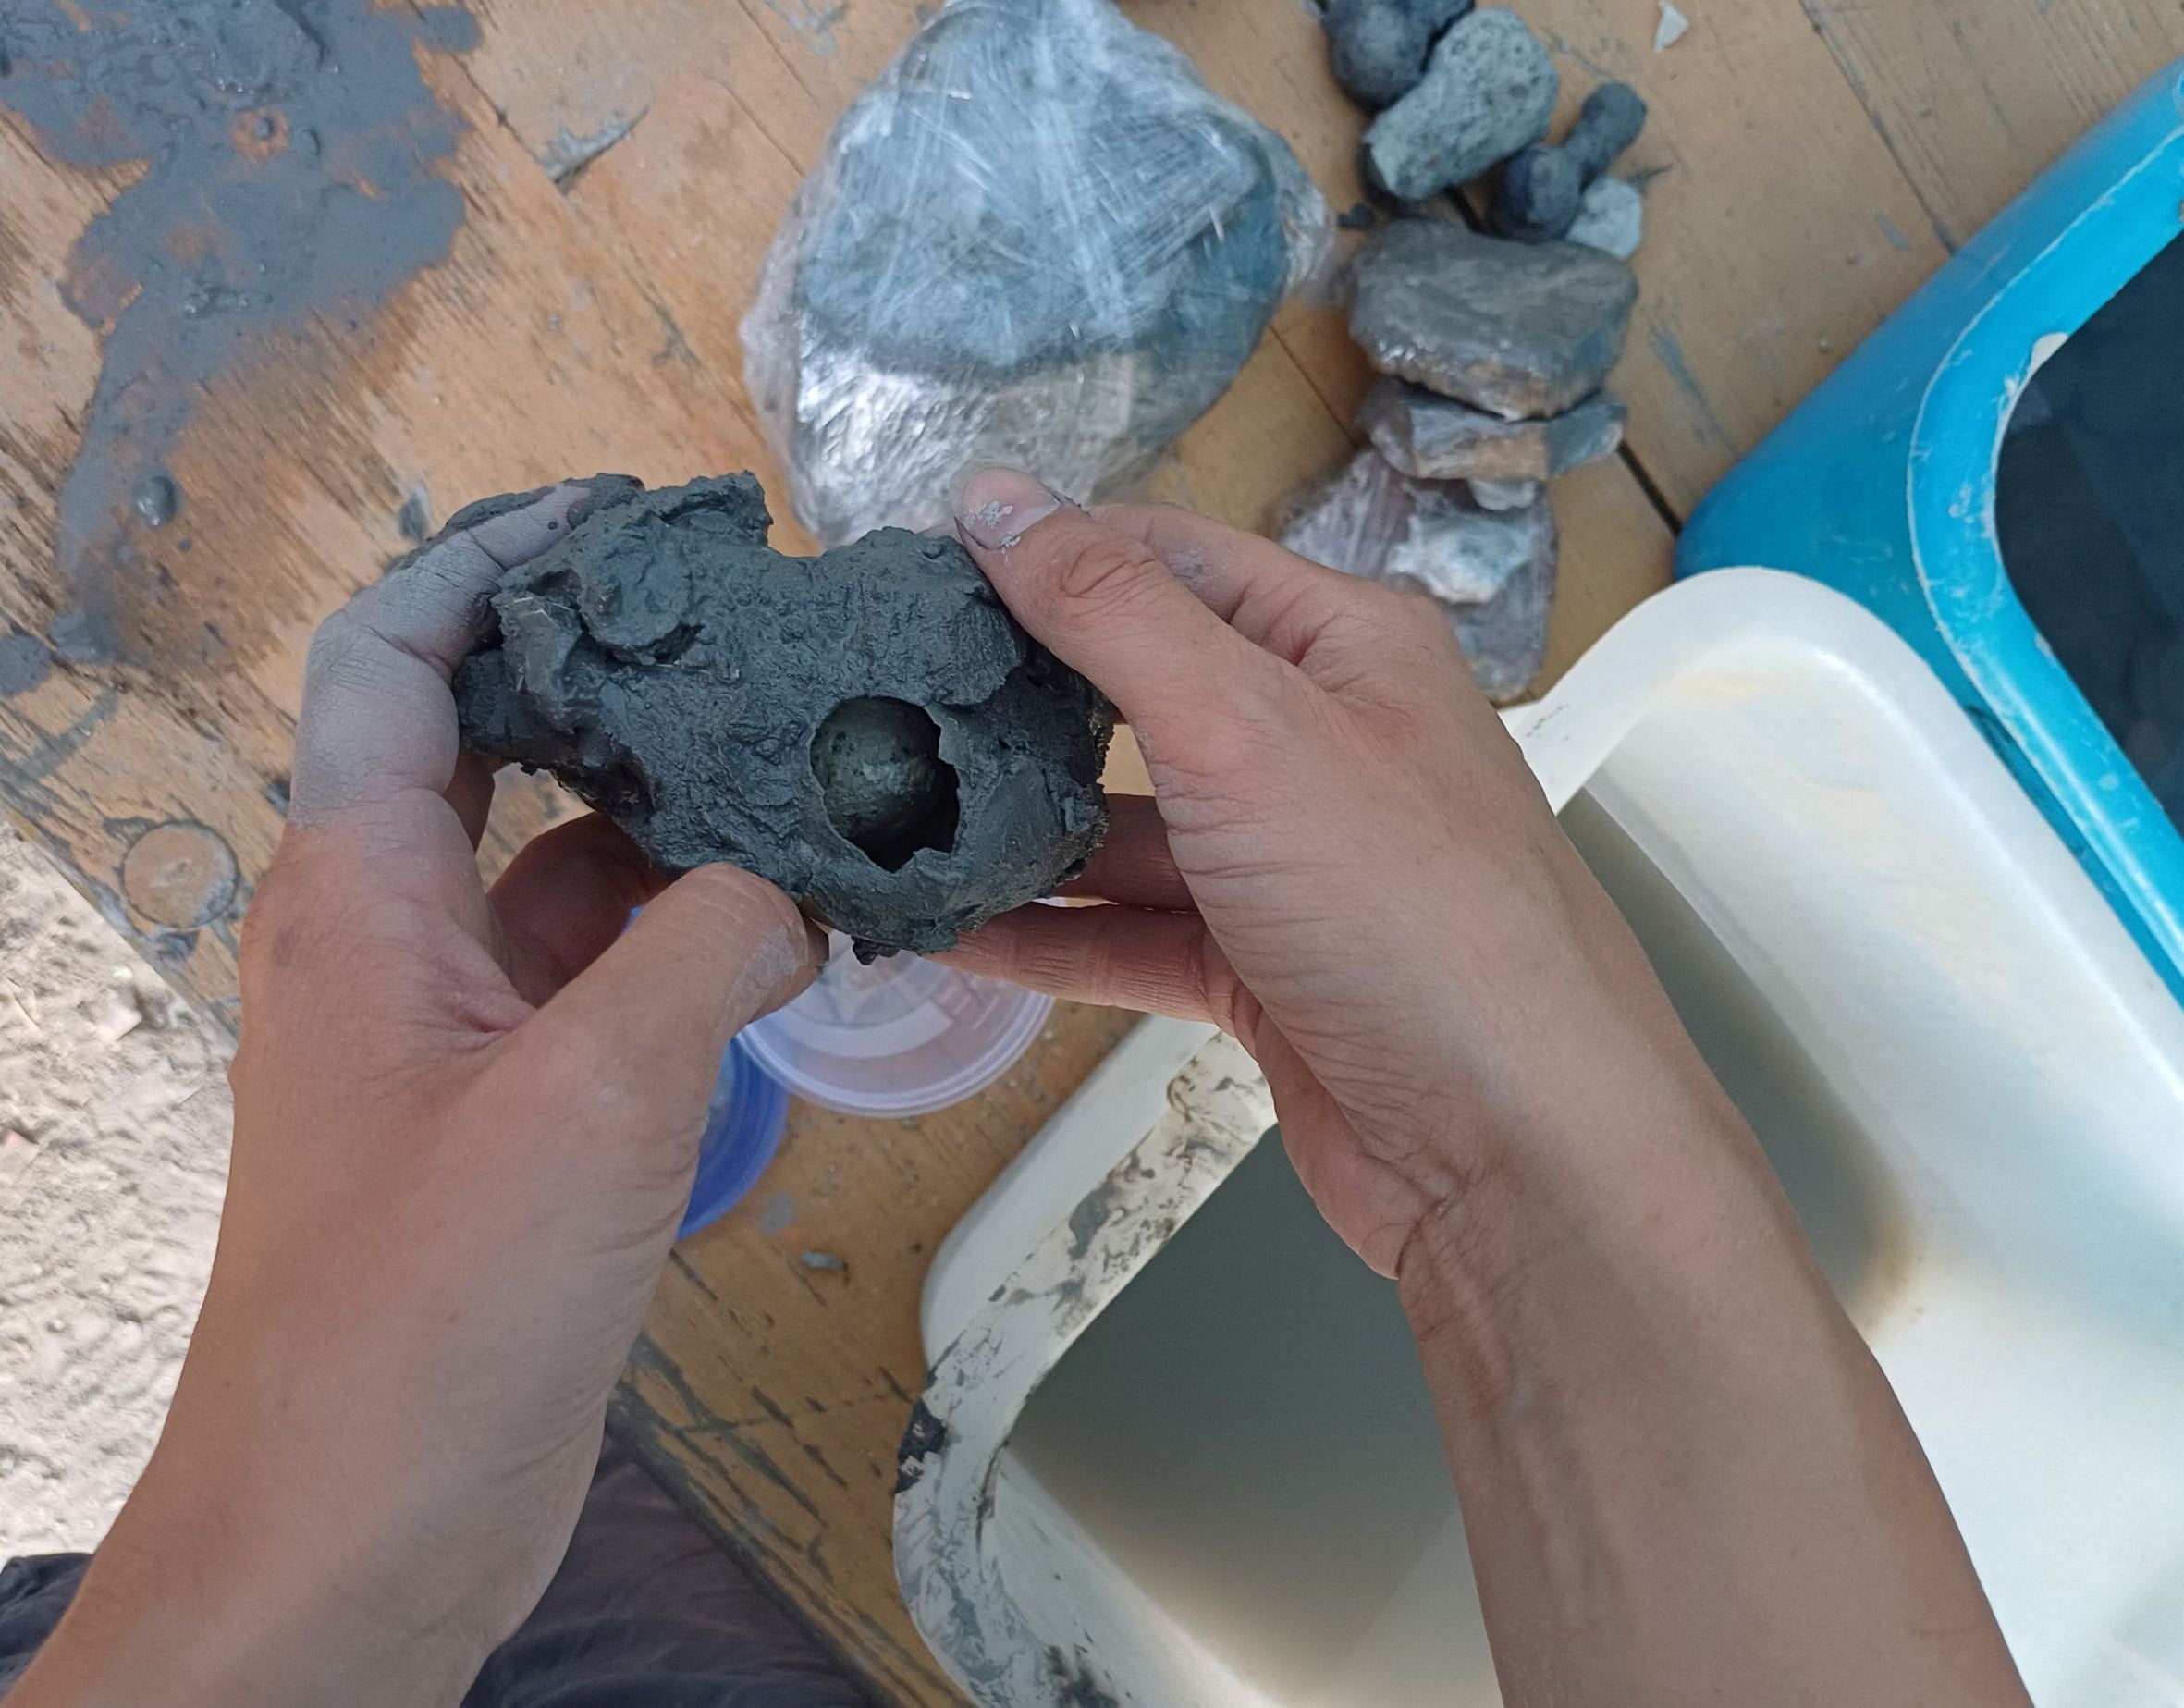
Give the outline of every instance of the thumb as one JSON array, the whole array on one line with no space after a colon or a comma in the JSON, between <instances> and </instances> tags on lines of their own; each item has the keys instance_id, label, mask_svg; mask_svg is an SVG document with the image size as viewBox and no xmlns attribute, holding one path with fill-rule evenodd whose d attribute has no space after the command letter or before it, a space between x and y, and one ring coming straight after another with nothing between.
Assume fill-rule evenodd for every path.
<instances>
[{"instance_id":1,"label":"thumb","mask_svg":"<svg viewBox=\"0 0 2184 1708\"><path fill-rule=\"evenodd\" d=\"M824 958L824 939L780 890L753 874L723 864L687 872L648 903L625 932L526 1024L539 1032L540 1071L574 1088L604 1124L657 1127L662 1121L694 1135L729 1040L742 1026L789 1001L810 983Z\"/></svg>"},{"instance_id":2,"label":"thumb","mask_svg":"<svg viewBox=\"0 0 2184 1708\"><path fill-rule=\"evenodd\" d=\"M1125 721L1166 754L1199 736L1220 733L1208 726L1248 711L1278 690L1282 665L1223 622L1142 540L1095 520L1024 473L988 468L965 480L956 505L959 530L965 545L1019 622L1054 654L1090 678L1116 705Z\"/></svg>"}]
</instances>

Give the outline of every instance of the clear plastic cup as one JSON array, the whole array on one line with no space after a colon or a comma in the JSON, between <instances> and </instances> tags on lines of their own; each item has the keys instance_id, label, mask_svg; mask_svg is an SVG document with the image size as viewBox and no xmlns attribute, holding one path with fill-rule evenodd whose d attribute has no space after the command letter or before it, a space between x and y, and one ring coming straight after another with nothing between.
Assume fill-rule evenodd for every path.
<instances>
[{"instance_id":1,"label":"clear plastic cup","mask_svg":"<svg viewBox=\"0 0 2184 1708\"><path fill-rule=\"evenodd\" d=\"M997 980L971 975L903 952L865 966L857 962L844 935L833 933L828 963L812 987L787 1007L745 1028L741 1037L760 1066L799 1096L837 1112L862 1116L908 1116L926 1113L973 1096L1004 1073L1027 1049L1050 1014L1053 999Z\"/></svg>"}]
</instances>

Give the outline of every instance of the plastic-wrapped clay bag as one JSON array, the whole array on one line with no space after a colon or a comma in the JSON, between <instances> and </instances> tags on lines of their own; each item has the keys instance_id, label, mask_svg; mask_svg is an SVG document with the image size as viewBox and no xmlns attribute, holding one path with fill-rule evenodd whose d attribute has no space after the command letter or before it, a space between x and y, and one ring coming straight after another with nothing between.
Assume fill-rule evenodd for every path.
<instances>
[{"instance_id":1,"label":"plastic-wrapped clay bag","mask_svg":"<svg viewBox=\"0 0 2184 1708\"><path fill-rule=\"evenodd\" d=\"M1105 0L952 0L842 115L767 257L756 301L742 326L749 388L787 474L797 517L826 544L889 523L922 528L945 520L950 485L969 465L1000 462L1028 469L1071 497L1085 498L1138 476L1233 380L1285 291L1315 274L1328 252L1327 208L1283 141L1205 87L1180 51L1129 23Z\"/></svg>"}]
</instances>

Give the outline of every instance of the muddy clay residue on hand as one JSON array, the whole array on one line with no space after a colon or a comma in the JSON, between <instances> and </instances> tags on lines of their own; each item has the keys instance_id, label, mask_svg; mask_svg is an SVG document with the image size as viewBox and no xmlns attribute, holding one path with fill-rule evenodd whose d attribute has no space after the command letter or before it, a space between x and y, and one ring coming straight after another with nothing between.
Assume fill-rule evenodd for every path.
<instances>
[{"instance_id":1,"label":"muddy clay residue on hand","mask_svg":"<svg viewBox=\"0 0 2184 1708\"><path fill-rule=\"evenodd\" d=\"M382 10L363 0L138 0L129 5L28 0L0 14L0 104L27 119L49 159L87 169L145 162L144 174L86 228L72 252L62 290L69 308L104 338L101 375L60 503L57 565L77 603L65 656L87 662L116 656L115 590L137 558L141 534L172 517L166 461L202 387L249 355L263 332L369 311L413 274L444 259L464 215L461 193L435 171L454 148L459 122L437 103L420 73L417 50L466 51L477 39L473 19L460 6Z\"/></svg>"}]
</instances>

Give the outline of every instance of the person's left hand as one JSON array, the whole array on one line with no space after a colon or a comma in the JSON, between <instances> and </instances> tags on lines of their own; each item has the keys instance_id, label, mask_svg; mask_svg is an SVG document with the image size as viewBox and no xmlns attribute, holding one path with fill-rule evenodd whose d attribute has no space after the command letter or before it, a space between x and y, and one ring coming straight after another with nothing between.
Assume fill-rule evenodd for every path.
<instances>
[{"instance_id":1,"label":"person's left hand","mask_svg":"<svg viewBox=\"0 0 2184 1708\"><path fill-rule=\"evenodd\" d=\"M231 1179L210 1287L160 1445L59 1629L10 1700L10 1708L100 1701L243 1703L456 1701L485 1654L533 1606L563 1554L598 1452L606 1407L685 1209L706 1100L730 1034L803 989L817 966L816 935L781 891L740 869L707 866L666 887L620 831L591 816L540 836L487 891L473 857L491 796L491 776L459 746L449 672L475 637L502 570L545 549L589 497L574 483L460 526L328 619L311 647L287 832L245 921Z\"/></svg>"}]
</instances>

